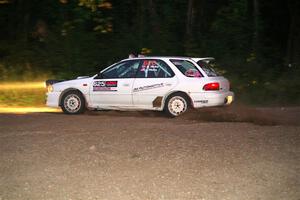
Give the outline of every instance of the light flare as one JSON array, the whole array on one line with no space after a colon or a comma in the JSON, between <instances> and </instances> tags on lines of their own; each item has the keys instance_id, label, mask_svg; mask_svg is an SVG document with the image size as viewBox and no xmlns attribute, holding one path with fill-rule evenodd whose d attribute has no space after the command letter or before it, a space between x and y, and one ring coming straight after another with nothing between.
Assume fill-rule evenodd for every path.
<instances>
[{"instance_id":1,"label":"light flare","mask_svg":"<svg viewBox=\"0 0 300 200\"><path fill-rule=\"evenodd\" d=\"M33 105L25 106L18 106L19 102L15 101L16 106L9 106L5 104L0 104L0 113L8 113L19 114L34 113L38 113L61 112L61 110L56 108L51 108L44 106L31 106ZM1 91L8 93L11 91L18 91L16 92L22 94L22 90L30 90L26 93L31 93L30 89L31 90L37 90L39 91L44 89L46 93L46 90L45 83L41 81L37 82L10 82L0 83L0 98L1 96Z\"/></svg>"},{"instance_id":2,"label":"light flare","mask_svg":"<svg viewBox=\"0 0 300 200\"><path fill-rule=\"evenodd\" d=\"M0 90L21 89L40 89L45 88L45 83L43 82L17 82L11 83L7 82L9 83L0 83Z\"/></svg>"},{"instance_id":3,"label":"light flare","mask_svg":"<svg viewBox=\"0 0 300 200\"><path fill-rule=\"evenodd\" d=\"M61 110L60 109L44 107L0 107L0 113L9 113L18 114L35 113L47 113L45 112L51 113L56 112L61 112Z\"/></svg>"}]
</instances>

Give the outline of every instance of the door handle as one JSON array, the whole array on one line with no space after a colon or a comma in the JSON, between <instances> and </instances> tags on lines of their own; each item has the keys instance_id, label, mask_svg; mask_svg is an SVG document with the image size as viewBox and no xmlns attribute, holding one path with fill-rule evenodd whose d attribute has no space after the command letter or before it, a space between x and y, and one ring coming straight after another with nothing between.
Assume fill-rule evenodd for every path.
<instances>
[{"instance_id":1,"label":"door handle","mask_svg":"<svg viewBox=\"0 0 300 200\"><path fill-rule=\"evenodd\" d=\"M129 87L131 85L128 83L124 83L123 86L125 87Z\"/></svg>"}]
</instances>

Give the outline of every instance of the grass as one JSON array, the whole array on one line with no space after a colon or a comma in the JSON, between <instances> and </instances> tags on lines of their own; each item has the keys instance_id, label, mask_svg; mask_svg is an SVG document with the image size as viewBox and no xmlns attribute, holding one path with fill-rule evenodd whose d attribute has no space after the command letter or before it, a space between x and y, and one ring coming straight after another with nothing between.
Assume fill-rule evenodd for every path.
<instances>
[{"instance_id":1,"label":"grass","mask_svg":"<svg viewBox=\"0 0 300 200\"><path fill-rule=\"evenodd\" d=\"M45 99L46 89L41 82L21 83L16 83L10 83L9 84L5 83L0 84L0 106L3 107L38 107L45 106Z\"/></svg>"}]
</instances>

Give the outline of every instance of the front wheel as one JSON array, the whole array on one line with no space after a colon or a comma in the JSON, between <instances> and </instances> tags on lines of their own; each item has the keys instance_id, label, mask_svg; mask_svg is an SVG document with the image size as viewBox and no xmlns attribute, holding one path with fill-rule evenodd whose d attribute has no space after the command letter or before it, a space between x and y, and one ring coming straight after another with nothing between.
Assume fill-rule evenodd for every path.
<instances>
[{"instance_id":1,"label":"front wheel","mask_svg":"<svg viewBox=\"0 0 300 200\"><path fill-rule=\"evenodd\" d=\"M167 98L166 102L165 103L165 111L168 115L172 117L176 117L182 114L187 111L188 107L188 104L187 97L181 94L174 94Z\"/></svg>"},{"instance_id":2,"label":"front wheel","mask_svg":"<svg viewBox=\"0 0 300 200\"><path fill-rule=\"evenodd\" d=\"M70 91L63 95L61 103L61 107L63 112L67 114L79 114L84 112L85 108L85 101L83 96L80 92L76 91Z\"/></svg>"}]
</instances>

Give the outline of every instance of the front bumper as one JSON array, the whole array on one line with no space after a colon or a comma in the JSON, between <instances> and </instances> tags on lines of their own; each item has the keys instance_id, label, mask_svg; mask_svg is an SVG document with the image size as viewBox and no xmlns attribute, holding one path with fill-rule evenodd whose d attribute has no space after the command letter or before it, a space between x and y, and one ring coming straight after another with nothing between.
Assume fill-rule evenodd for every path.
<instances>
[{"instance_id":1,"label":"front bumper","mask_svg":"<svg viewBox=\"0 0 300 200\"><path fill-rule=\"evenodd\" d=\"M47 96L46 105L49 107L57 107L55 108L59 107L59 101L61 92L49 92L45 95Z\"/></svg>"},{"instance_id":2,"label":"front bumper","mask_svg":"<svg viewBox=\"0 0 300 200\"><path fill-rule=\"evenodd\" d=\"M206 107L217 106L230 105L234 100L234 93L230 91L226 92L211 92L195 93L191 93L190 96L193 102L194 109L195 108Z\"/></svg>"}]
</instances>

